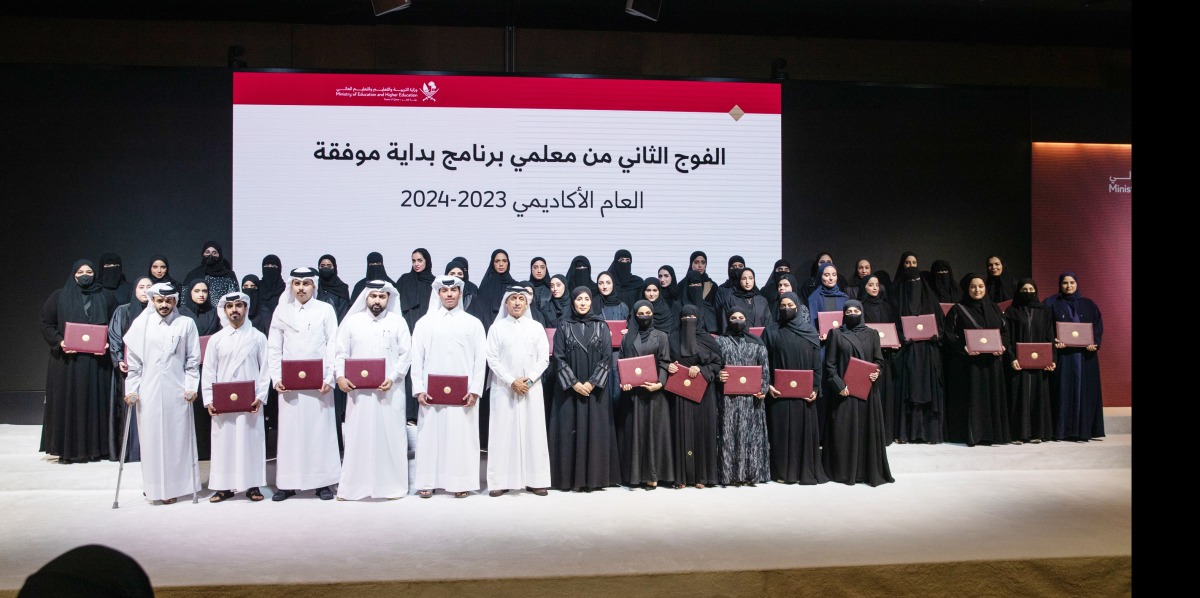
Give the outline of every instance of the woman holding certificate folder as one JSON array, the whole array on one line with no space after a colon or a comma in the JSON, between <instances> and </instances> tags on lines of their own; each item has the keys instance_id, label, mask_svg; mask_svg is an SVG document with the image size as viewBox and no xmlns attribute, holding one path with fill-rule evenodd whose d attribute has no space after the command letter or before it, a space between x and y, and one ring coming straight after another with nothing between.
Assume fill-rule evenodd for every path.
<instances>
[{"instance_id":1,"label":"woman holding certificate folder","mask_svg":"<svg viewBox=\"0 0 1200 598\"><path fill-rule=\"evenodd\" d=\"M825 393L829 398L829 426L823 443L822 464L830 480L849 485L863 483L873 486L894 482L887 458L883 411L877 384L883 356L878 333L865 325L862 314L862 304L856 300L848 300L843 307L842 326L830 331L825 343L824 371ZM874 366L874 371L866 375L870 383L869 387L859 377L857 365ZM852 359L867 363L853 364Z\"/></svg>"},{"instance_id":2,"label":"woman holding certificate folder","mask_svg":"<svg viewBox=\"0 0 1200 598\"><path fill-rule=\"evenodd\" d=\"M769 451L764 400L770 383L767 350L762 341L749 332L747 319L740 309L735 309L729 313L725 326L725 334L716 338L725 366L718 375L723 387L722 423L720 440L721 468L721 484L734 486L751 485L768 481L770 477ZM756 380L748 374L734 377L729 371L732 366L758 366L760 374ZM742 392L733 389L739 386L750 389Z\"/></svg>"},{"instance_id":3,"label":"woman holding certificate folder","mask_svg":"<svg viewBox=\"0 0 1200 598\"><path fill-rule=\"evenodd\" d=\"M699 318L699 308L689 304L680 311L678 327L670 333L670 347L672 363L668 366L668 372L673 375L683 369L692 380L703 379L707 385L699 403L669 392L676 489L691 485L699 489L720 483L720 458L718 435L720 430L719 387L715 382L723 366L720 350L712 336L703 330Z\"/></svg>"},{"instance_id":4,"label":"woman holding certificate folder","mask_svg":"<svg viewBox=\"0 0 1200 598\"><path fill-rule=\"evenodd\" d=\"M657 380L636 386L625 382L620 385L621 392L615 409L622 481L630 487L641 485L647 490L655 490L660 480L671 481L676 479L670 434L670 411L662 389L666 381L670 359L669 338L666 333L655 328L653 307L650 301L640 300L634 304L635 327L630 329L622 340L619 355L620 359L651 355L656 362Z\"/></svg>"},{"instance_id":5,"label":"woman holding certificate folder","mask_svg":"<svg viewBox=\"0 0 1200 598\"><path fill-rule=\"evenodd\" d=\"M779 483L809 485L824 483L828 480L821 463L820 444L820 423L816 402L821 384L822 362L818 333L807 317L801 317L799 308L801 301L795 292L783 292L779 298L780 308L775 315L776 321L767 326L761 337L768 351L769 367L772 382L767 403L767 416L771 478ZM775 386L779 372L785 370L810 370L813 375L813 387L800 389L801 397L782 397L782 392Z\"/></svg>"},{"instance_id":6,"label":"woman holding certificate folder","mask_svg":"<svg viewBox=\"0 0 1200 598\"><path fill-rule=\"evenodd\" d=\"M1055 370L1053 343L1055 329L1053 315L1048 307L1039 300L1037 286L1033 279L1026 278L1018 281L1018 291L1004 316L1011 342L1006 348L1005 362L1012 368L1008 378L1008 394L1011 413L1010 429L1015 442L1039 442L1053 439L1052 400L1050 386L1051 373ZM1049 365L1043 366L1026 361L1025 367L1021 362L1028 356L1036 362L1039 350Z\"/></svg>"},{"instance_id":7,"label":"woman holding certificate folder","mask_svg":"<svg viewBox=\"0 0 1200 598\"><path fill-rule=\"evenodd\" d=\"M963 279L964 297L946 315L947 340L951 347L951 360L947 372L948 435L952 441L965 442L967 446L1006 444L1012 440L1009 424L1009 413L1004 364L1005 347L1010 344L1004 319L999 307L987 296L987 284L984 276L971 273ZM999 331L998 338L989 338L982 330Z\"/></svg>"},{"instance_id":8,"label":"woman holding certificate folder","mask_svg":"<svg viewBox=\"0 0 1200 598\"><path fill-rule=\"evenodd\" d=\"M1080 294L1077 278L1074 272L1066 272L1059 276L1059 293L1047 299L1056 323L1090 323L1093 337L1092 344L1083 347L1069 346L1056 336L1057 366L1052 386L1056 399L1057 411L1055 415L1055 439L1080 442L1104 436L1100 367L1098 361L1098 351L1103 332L1101 312L1094 302Z\"/></svg>"}]
</instances>

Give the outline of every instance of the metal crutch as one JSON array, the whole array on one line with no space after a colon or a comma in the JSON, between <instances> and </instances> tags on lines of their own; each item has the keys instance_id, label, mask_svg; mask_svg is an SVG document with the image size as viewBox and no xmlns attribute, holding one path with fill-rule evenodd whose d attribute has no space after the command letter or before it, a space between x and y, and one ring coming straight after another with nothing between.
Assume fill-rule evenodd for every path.
<instances>
[{"instance_id":1,"label":"metal crutch","mask_svg":"<svg viewBox=\"0 0 1200 598\"><path fill-rule=\"evenodd\" d=\"M122 447L120 453L118 479L112 508L115 509L119 508L119 495L128 442L129 440L130 424L133 410L136 408L136 404L126 404L127 412L125 420Z\"/></svg>"},{"instance_id":2,"label":"metal crutch","mask_svg":"<svg viewBox=\"0 0 1200 598\"><path fill-rule=\"evenodd\" d=\"M197 437L194 422L188 426L191 432L191 441L190 445L193 469L193 477L192 482L193 486L192 499L193 504L198 504L198 487L200 484L198 469ZM192 402L187 402L189 409L189 416L194 408ZM198 392L197 395L193 400L201 400Z\"/></svg>"}]
</instances>

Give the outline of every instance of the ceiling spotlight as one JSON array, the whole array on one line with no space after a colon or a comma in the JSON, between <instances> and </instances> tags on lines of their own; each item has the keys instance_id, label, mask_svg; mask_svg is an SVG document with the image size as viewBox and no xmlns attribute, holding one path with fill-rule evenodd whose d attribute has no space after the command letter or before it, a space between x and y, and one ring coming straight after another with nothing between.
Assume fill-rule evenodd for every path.
<instances>
[{"instance_id":1,"label":"ceiling spotlight","mask_svg":"<svg viewBox=\"0 0 1200 598\"><path fill-rule=\"evenodd\" d=\"M371 0L372 7L376 16L380 16L384 14L411 7L411 0Z\"/></svg>"},{"instance_id":2,"label":"ceiling spotlight","mask_svg":"<svg viewBox=\"0 0 1200 598\"><path fill-rule=\"evenodd\" d=\"M627 0L626 13L653 21L657 22L658 20L661 7L661 0Z\"/></svg>"}]
</instances>

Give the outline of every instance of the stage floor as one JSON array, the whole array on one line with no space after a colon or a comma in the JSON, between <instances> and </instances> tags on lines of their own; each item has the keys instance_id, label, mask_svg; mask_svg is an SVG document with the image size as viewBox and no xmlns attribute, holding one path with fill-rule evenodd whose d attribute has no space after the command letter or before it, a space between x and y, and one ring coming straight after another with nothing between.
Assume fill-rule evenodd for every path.
<instances>
[{"instance_id":1,"label":"stage floor","mask_svg":"<svg viewBox=\"0 0 1200 598\"><path fill-rule=\"evenodd\" d=\"M70 548L89 543L105 544L131 555L146 569L155 587L217 585L483 579L788 569L817 567L1132 555L1132 434L1113 434L1098 442L967 447L960 445L894 445L887 451L896 483L875 488L834 484L807 487L773 484L736 488L632 490L615 488L588 494L553 492L545 498L519 492L492 499L485 491L462 500L441 493L426 501L413 496L394 501L319 501L308 492L281 503L251 503L241 496L218 505L181 499L172 506L153 505L142 498L140 465L126 465L119 509L112 509L118 466L114 462L62 465L37 451L41 426L0 425L0 530L0 590L17 590L29 574Z\"/></svg>"}]
</instances>

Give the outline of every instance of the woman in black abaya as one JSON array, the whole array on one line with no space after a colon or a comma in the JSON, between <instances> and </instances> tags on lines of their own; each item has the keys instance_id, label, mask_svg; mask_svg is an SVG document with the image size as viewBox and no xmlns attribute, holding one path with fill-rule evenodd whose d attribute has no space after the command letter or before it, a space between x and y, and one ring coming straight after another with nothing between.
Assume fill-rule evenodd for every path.
<instances>
[{"instance_id":1,"label":"woman in black abaya","mask_svg":"<svg viewBox=\"0 0 1200 598\"><path fill-rule=\"evenodd\" d=\"M762 339L768 353L770 378L774 382L776 370L813 370L813 385L809 398L780 398L779 390L772 385L769 389L766 411L770 456L771 478L778 483L812 485L828 481L821 462L820 445L820 423L816 402L820 393L823 368L820 349L821 345L817 331L807 319L799 316L799 296L789 291L780 296L777 321L769 324L763 332Z\"/></svg>"},{"instance_id":2,"label":"woman in black abaya","mask_svg":"<svg viewBox=\"0 0 1200 598\"><path fill-rule=\"evenodd\" d=\"M613 279L616 288L615 292L622 302L632 311L632 305L640 300L643 279L632 273L632 253L625 249L620 249L615 253L613 261L607 271Z\"/></svg>"},{"instance_id":3,"label":"woman in black abaya","mask_svg":"<svg viewBox=\"0 0 1200 598\"><path fill-rule=\"evenodd\" d=\"M885 444L890 445L898 436L896 408L897 404L895 388L895 361L900 349L881 347L883 359L880 375L874 384L878 388L883 410L886 437ZM864 322L868 324L879 323L891 323L896 325L897 331L901 328L892 305L884 300L881 280L874 273L861 280L858 294L861 302Z\"/></svg>"},{"instance_id":4,"label":"woman in black abaya","mask_svg":"<svg viewBox=\"0 0 1200 598\"><path fill-rule=\"evenodd\" d=\"M262 276L258 284L261 309L260 313L270 314L267 319L270 320L283 294L287 289L282 276L282 266L280 258L270 253L261 261ZM362 290L359 286L355 290Z\"/></svg>"},{"instance_id":5,"label":"woman in black abaya","mask_svg":"<svg viewBox=\"0 0 1200 598\"><path fill-rule=\"evenodd\" d=\"M568 289L575 289L582 286L587 288L590 292L590 297L595 298L598 293L598 289L592 275L590 260L585 256L579 255L572 260L566 275Z\"/></svg>"},{"instance_id":6,"label":"woman in black abaya","mask_svg":"<svg viewBox=\"0 0 1200 598\"><path fill-rule=\"evenodd\" d=\"M128 304L132 299L133 288L123 273L123 266L121 257L114 253L106 253L101 256L98 276L100 284L106 289L111 292L119 305Z\"/></svg>"},{"instance_id":7,"label":"woman in black abaya","mask_svg":"<svg viewBox=\"0 0 1200 598\"><path fill-rule=\"evenodd\" d=\"M678 304L681 293L681 287L680 282L676 275L673 267L669 265L664 265L659 268L658 273L659 287L661 292L669 303Z\"/></svg>"},{"instance_id":8,"label":"woman in black abaya","mask_svg":"<svg viewBox=\"0 0 1200 598\"><path fill-rule=\"evenodd\" d=\"M142 313L149 301L146 291L154 284L149 276L143 276L134 281L133 300L117 308L110 321L108 334L109 352L113 366L113 379L109 415L109 459L119 459L127 405L124 401L124 387L128 369L125 359L124 338L134 320ZM129 417L129 441L127 447L126 462L140 462L140 447L137 434L135 417Z\"/></svg>"},{"instance_id":9,"label":"woman in black abaya","mask_svg":"<svg viewBox=\"0 0 1200 598\"><path fill-rule=\"evenodd\" d=\"M967 446L1005 444L1011 442L1007 390L1005 384L1004 351L1010 343L1004 319L997 305L988 298L985 277L972 273L964 277L964 299L948 312L945 319L947 341L952 349L952 358L947 368L947 434L951 441L965 442ZM965 345L968 334L977 329L1000 329L1002 345L992 352L977 353L968 351Z\"/></svg>"},{"instance_id":10,"label":"woman in black abaya","mask_svg":"<svg viewBox=\"0 0 1200 598\"><path fill-rule=\"evenodd\" d=\"M367 265L365 276L356 283L351 292L352 298L357 298L365 287L368 282L375 280L382 280L391 283L395 283L387 274L382 255L380 252L370 252L367 257ZM268 283L265 268L266 262L264 258L264 284Z\"/></svg>"},{"instance_id":11,"label":"woman in black abaya","mask_svg":"<svg viewBox=\"0 0 1200 598\"><path fill-rule=\"evenodd\" d=\"M331 305L334 309L339 325L351 306L350 288L338 275L337 259L331 254L326 254L319 257L318 268L319 283L316 298Z\"/></svg>"},{"instance_id":12,"label":"woman in black abaya","mask_svg":"<svg viewBox=\"0 0 1200 598\"><path fill-rule=\"evenodd\" d=\"M211 335L222 329L218 310L210 303L207 285L205 279L194 279L181 291L180 313L192 319L196 324L198 334L202 337ZM211 436L211 417L201 399L192 403L194 418L196 426L198 459L207 460L210 454ZM195 391L200 392L199 384Z\"/></svg>"},{"instance_id":13,"label":"woman in black abaya","mask_svg":"<svg viewBox=\"0 0 1200 598\"><path fill-rule=\"evenodd\" d=\"M668 367L671 362L668 335L654 327L653 305L645 299L635 303L634 319L636 323L622 341L619 358L629 358L652 354L657 364L658 380L638 386L626 384L620 386L620 395L615 410L615 414L622 480L625 485L632 487L641 485L648 490L654 490L660 481L672 481L676 479L670 432L670 409L663 389L668 373Z\"/></svg>"},{"instance_id":14,"label":"woman in black abaya","mask_svg":"<svg viewBox=\"0 0 1200 598\"><path fill-rule=\"evenodd\" d=\"M897 330L903 344L896 357L895 393L898 434L896 441L901 444L909 442L942 443L945 437L945 400L941 336L919 341L905 338L902 324L897 324ZM933 293L924 280L916 265L902 268L893 282L891 297L898 322L905 316L933 315L939 335L944 334L945 324L942 311Z\"/></svg>"},{"instance_id":15,"label":"woman in black abaya","mask_svg":"<svg viewBox=\"0 0 1200 598\"><path fill-rule=\"evenodd\" d=\"M561 490L590 491L620 484L620 467L611 404L604 387L608 382L612 360L611 337L609 328L602 318L592 310L592 293L587 287L581 286L571 291L571 313L560 322L554 337L552 361L556 369L555 392L548 431L551 466L552 486Z\"/></svg>"},{"instance_id":16,"label":"woman in black abaya","mask_svg":"<svg viewBox=\"0 0 1200 598\"><path fill-rule=\"evenodd\" d=\"M401 303L402 314L411 331L415 328L416 322L427 312L431 295L430 290L435 277L433 273L433 263L429 251L424 248L417 248L412 253L411 257L413 262L409 272L401 275L395 286Z\"/></svg>"},{"instance_id":17,"label":"woman in black abaya","mask_svg":"<svg viewBox=\"0 0 1200 598\"><path fill-rule=\"evenodd\" d=\"M169 262L165 255L157 254L151 257L146 275L151 279L152 284L165 283L172 283L177 289L182 285L170 275Z\"/></svg>"},{"instance_id":18,"label":"woman in black abaya","mask_svg":"<svg viewBox=\"0 0 1200 598\"><path fill-rule=\"evenodd\" d=\"M988 274L985 282L987 295L994 303L1001 303L1013 299L1017 290L1017 280L1006 268L1001 257L997 255L993 255L988 258L986 263Z\"/></svg>"},{"instance_id":19,"label":"woman in black abaya","mask_svg":"<svg viewBox=\"0 0 1200 598\"><path fill-rule=\"evenodd\" d=\"M866 400L850 396L844 377L852 357L882 366L883 359L878 333L863 323L861 303L852 299L843 306L842 327L830 331L825 346L824 370L825 392L829 399L829 426L822 452L823 466L831 481L850 485L861 483L873 486L894 482L886 454L886 434L884 429L883 410L878 390L873 384ZM872 380L878 382L879 372L872 373Z\"/></svg>"},{"instance_id":20,"label":"woman in black abaya","mask_svg":"<svg viewBox=\"0 0 1200 598\"><path fill-rule=\"evenodd\" d=\"M201 264L186 275L184 281L190 281L197 279L201 279L205 282L210 294L209 299L211 306L215 307L220 297L240 289L239 279L231 268L230 262L221 245L214 241L208 241L203 246Z\"/></svg>"},{"instance_id":21,"label":"woman in black abaya","mask_svg":"<svg viewBox=\"0 0 1200 598\"><path fill-rule=\"evenodd\" d=\"M639 300L650 301L654 319L654 328L670 335L679 327L680 309L678 305L670 302L662 291L659 280L655 278L645 278L639 290ZM636 321L631 317L628 323L628 328L636 330Z\"/></svg>"},{"instance_id":22,"label":"woman in black abaya","mask_svg":"<svg viewBox=\"0 0 1200 598\"><path fill-rule=\"evenodd\" d=\"M930 272L931 287L939 303L958 303L962 298L962 290L959 281L955 279L950 264L944 260L937 260L933 262Z\"/></svg>"},{"instance_id":23,"label":"woman in black abaya","mask_svg":"<svg viewBox=\"0 0 1200 598\"><path fill-rule=\"evenodd\" d=\"M691 254L689 262L690 268L681 282L680 301L680 306L693 305L697 307L702 328L706 331L716 333L721 329L718 320L719 316L717 305L718 287L706 273L707 257L703 251L696 251Z\"/></svg>"},{"instance_id":24,"label":"woman in black abaya","mask_svg":"<svg viewBox=\"0 0 1200 598\"><path fill-rule=\"evenodd\" d=\"M719 348L711 335L703 330L699 323L699 312L695 306L684 306L681 311L678 328L670 334L670 354L672 362L668 367L668 373L673 374L683 368L691 378L701 377L709 383L701 401L697 403L672 393L667 393L670 406L672 439L676 488L687 486L702 488L719 484L721 467L718 437L720 429L719 403L721 399L717 378L724 364Z\"/></svg>"},{"instance_id":25,"label":"woman in black abaya","mask_svg":"<svg viewBox=\"0 0 1200 598\"><path fill-rule=\"evenodd\" d=\"M1055 367L1053 360L1047 370L1035 369L1022 369L1017 360L1017 344L1022 343L1053 343L1055 336L1054 317L1049 307L1039 300L1036 282L1028 278L1019 281L1018 292L1003 316L1012 341L1006 348L1005 362L1009 365L1008 386L1009 407L1011 411L1010 428L1014 442L1039 442L1053 439L1053 412L1050 379Z\"/></svg>"},{"instance_id":26,"label":"woman in black abaya","mask_svg":"<svg viewBox=\"0 0 1200 598\"><path fill-rule=\"evenodd\" d=\"M60 463L79 463L109 458L108 420L111 400L112 363L107 353L99 355L67 351L63 345L66 323L108 325L117 307L116 300L99 282L94 263L89 260L78 260L73 264L70 276L62 288L54 291L44 303L42 311L42 334L50 349L46 388L46 399L40 451L57 456Z\"/></svg>"},{"instance_id":27,"label":"woman in black abaya","mask_svg":"<svg viewBox=\"0 0 1200 598\"><path fill-rule=\"evenodd\" d=\"M749 327L764 327L773 321L770 305L760 292L755 283L755 272L749 268L743 268L735 271L734 276L737 286L731 289L727 297L721 321L727 321L728 314L735 310L743 311Z\"/></svg>"},{"instance_id":28,"label":"woman in black abaya","mask_svg":"<svg viewBox=\"0 0 1200 598\"><path fill-rule=\"evenodd\" d=\"M511 265L507 251L501 249L495 249L492 253L487 270L484 275L479 287L479 299L481 309L476 314L483 323L485 331L489 329L499 312L505 289L516 284L516 280L511 275L510 269Z\"/></svg>"},{"instance_id":29,"label":"woman in black abaya","mask_svg":"<svg viewBox=\"0 0 1200 598\"><path fill-rule=\"evenodd\" d=\"M779 298L778 283L782 276L791 272L791 263L784 259L776 260L769 278L762 285L760 293L766 298L772 313L777 313L774 309ZM795 292L799 289L791 289Z\"/></svg>"},{"instance_id":30,"label":"woman in black abaya","mask_svg":"<svg viewBox=\"0 0 1200 598\"><path fill-rule=\"evenodd\" d=\"M539 256L532 259L530 263L530 274L529 281L533 286L533 291L534 299L531 306L535 311L544 315L546 306L551 298L551 293L549 285L551 278L546 260Z\"/></svg>"}]
</instances>

